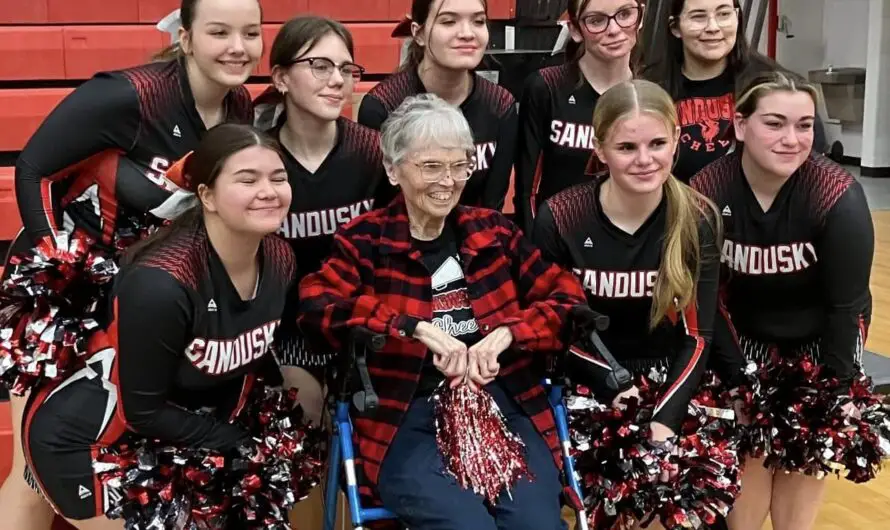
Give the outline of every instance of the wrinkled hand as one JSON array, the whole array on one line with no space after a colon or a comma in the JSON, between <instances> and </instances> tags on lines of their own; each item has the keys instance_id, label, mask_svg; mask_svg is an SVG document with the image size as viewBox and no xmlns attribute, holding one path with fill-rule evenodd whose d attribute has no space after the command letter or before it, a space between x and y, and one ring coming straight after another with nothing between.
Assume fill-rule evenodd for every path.
<instances>
[{"instance_id":1,"label":"wrinkled hand","mask_svg":"<svg viewBox=\"0 0 890 530\"><path fill-rule=\"evenodd\" d=\"M671 440L675 437L674 431L665 425L655 421L650 422L650 440L654 445L659 446ZM676 463L670 462L662 471L660 477L660 482L667 482L675 478L678 474L679 470ZM677 447L673 445L671 453L675 457L679 452Z\"/></svg>"},{"instance_id":2,"label":"wrinkled hand","mask_svg":"<svg viewBox=\"0 0 890 530\"><path fill-rule=\"evenodd\" d=\"M499 327L468 349L468 376L469 382L478 387L483 387L495 379L499 371L498 357L511 346L513 339L512 332L506 327Z\"/></svg>"},{"instance_id":3,"label":"wrinkled hand","mask_svg":"<svg viewBox=\"0 0 890 530\"><path fill-rule=\"evenodd\" d=\"M467 371L467 346L463 343L429 322L422 322L417 325L413 336L427 347L433 355L433 364L450 382L451 386L455 387L466 379Z\"/></svg>"},{"instance_id":4,"label":"wrinkled hand","mask_svg":"<svg viewBox=\"0 0 890 530\"><path fill-rule=\"evenodd\" d=\"M635 385L630 388L620 393L613 399L612 404L613 408L616 408L620 410L623 410L627 408L627 404L624 404L624 400L635 399L639 400L640 395L639 390Z\"/></svg>"}]
</instances>

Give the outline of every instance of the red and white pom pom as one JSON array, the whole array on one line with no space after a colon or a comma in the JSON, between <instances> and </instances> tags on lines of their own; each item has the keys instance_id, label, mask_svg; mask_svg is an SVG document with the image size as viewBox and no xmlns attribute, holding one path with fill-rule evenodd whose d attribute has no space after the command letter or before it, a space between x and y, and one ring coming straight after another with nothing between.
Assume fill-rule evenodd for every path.
<instances>
[{"instance_id":1,"label":"red and white pom pom","mask_svg":"<svg viewBox=\"0 0 890 530\"><path fill-rule=\"evenodd\" d=\"M477 391L464 384L453 389L446 385L441 385L431 398L435 401L435 415L437 443L447 471L454 476L460 485L484 497L490 504L495 504L501 493L506 491L507 495L521 477L530 475L524 455L524 445L518 436L509 431L504 418L492 396L483 389Z\"/></svg>"}]
</instances>

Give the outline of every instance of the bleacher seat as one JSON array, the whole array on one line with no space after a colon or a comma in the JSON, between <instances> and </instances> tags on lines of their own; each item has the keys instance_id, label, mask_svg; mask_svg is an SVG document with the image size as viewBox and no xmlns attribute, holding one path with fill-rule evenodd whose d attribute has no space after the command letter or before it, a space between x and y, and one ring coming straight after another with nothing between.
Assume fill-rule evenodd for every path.
<instances>
[{"instance_id":1,"label":"bleacher seat","mask_svg":"<svg viewBox=\"0 0 890 530\"><path fill-rule=\"evenodd\" d=\"M14 168L10 167L0 167L0 213L0 241L10 241L14 239L21 228L21 222L15 198L14 179ZM0 418L0 435L2 435L2 418ZM2 271L2 264L0 264L0 271ZM2 411L0 411L0 416L2 416Z\"/></svg>"}]
</instances>

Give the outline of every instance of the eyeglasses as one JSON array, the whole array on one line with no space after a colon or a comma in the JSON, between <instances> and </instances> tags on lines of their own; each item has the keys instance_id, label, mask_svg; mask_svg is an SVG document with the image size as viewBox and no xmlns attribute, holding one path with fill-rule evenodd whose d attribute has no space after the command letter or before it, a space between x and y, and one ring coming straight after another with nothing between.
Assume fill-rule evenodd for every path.
<instances>
[{"instance_id":1,"label":"eyeglasses","mask_svg":"<svg viewBox=\"0 0 890 530\"><path fill-rule=\"evenodd\" d=\"M603 13L593 13L582 18L582 22L589 33L596 34L605 32L613 19L620 28L630 28L636 26L640 20L641 8L638 6L624 8L620 10L613 15L607 15Z\"/></svg>"},{"instance_id":2,"label":"eyeglasses","mask_svg":"<svg viewBox=\"0 0 890 530\"><path fill-rule=\"evenodd\" d=\"M706 28L713 17L718 27L723 28L731 27L738 23L738 16L739 12L738 8L726 8L713 12L697 11L680 17L684 19L688 28L693 31L700 31Z\"/></svg>"},{"instance_id":3,"label":"eyeglasses","mask_svg":"<svg viewBox=\"0 0 890 530\"><path fill-rule=\"evenodd\" d=\"M443 179L446 175L450 175L453 180L459 182L468 180L475 169L476 165L475 160L471 159L470 160L453 163L449 165L441 162L429 161L420 163L416 162L411 162L421 170L421 175L424 181L430 183L437 182Z\"/></svg>"},{"instance_id":4,"label":"eyeglasses","mask_svg":"<svg viewBox=\"0 0 890 530\"><path fill-rule=\"evenodd\" d=\"M308 57L310 58L296 59L284 66L290 66L302 63L308 63L310 69L313 74L318 80L325 81L329 80L333 73L335 68L338 68L342 77L346 82L353 81L360 81L365 69L359 65L349 62L345 62L338 65L329 59L322 57Z\"/></svg>"}]
</instances>

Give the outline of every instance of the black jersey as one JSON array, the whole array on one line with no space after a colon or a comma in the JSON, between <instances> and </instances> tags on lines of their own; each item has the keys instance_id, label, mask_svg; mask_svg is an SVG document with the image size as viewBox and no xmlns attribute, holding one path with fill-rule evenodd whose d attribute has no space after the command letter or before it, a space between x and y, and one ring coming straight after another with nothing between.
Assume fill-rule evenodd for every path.
<instances>
[{"instance_id":1,"label":"black jersey","mask_svg":"<svg viewBox=\"0 0 890 530\"><path fill-rule=\"evenodd\" d=\"M301 276L318 270L331 251L334 233L343 225L374 208L377 194L381 186L389 186L385 179L378 132L342 117L337 120L337 138L335 146L315 172L310 172L285 149L285 165L293 194L290 211L278 233L290 242L296 252L298 271ZM282 124L273 133L277 138Z\"/></svg>"},{"instance_id":2,"label":"black jersey","mask_svg":"<svg viewBox=\"0 0 890 530\"><path fill-rule=\"evenodd\" d=\"M680 180L687 183L698 171L711 162L727 154L736 142L732 132L732 123L734 116L734 76L728 67L720 76L707 80L691 80L683 76L679 96L675 99L681 133L677 159L673 173Z\"/></svg>"},{"instance_id":3,"label":"black jersey","mask_svg":"<svg viewBox=\"0 0 890 530\"><path fill-rule=\"evenodd\" d=\"M294 279L295 263L292 248L277 236L266 236L260 246L260 274L253 299L242 300L201 225L175 234L122 271L115 286L113 301L113 319L108 331L116 356L111 378L118 391L117 418L127 423L109 428L119 432L124 427L144 436L214 449L226 449L243 437L239 429L225 422L239 406L246 376L260 372L276 376L277 364L268 353L285 304L286 294ZM215 410L215 414L198 414L205 409Z\"/></svg>"},{"instance_id":4,"label":"black jersey","mask_svg":"<svg viewBox=\"0 0 890 530\"><path fill-rule=\"evenodd\" d=\"M601 168L594 153L593 112L600 96L582 75L576 63L567 63L562 65L547 67L532 74L526 82L519 108L519 130L514 203L518 225L528 232L540 205L557 192L587 180Z\"/></svg>"},{"instance_id":5,"label":"black jersey","mask_svg":"<svg viewBox=\"0 0 890 530\"><path fill-rule=\"evenodd\" d=\"M667 207L665 199L633 236L616 227L603 212L599 199L599 190L605 179L601 178L565 190L553 196L543 204L535 221L533 238L546 259L573 269L581 281L591 308L610 317L610 327L602 333L603 341L619 362L626 362L631 369L641 360L668 359L670 366L667 379L656 409L655 419L677 430L704 372L716 309L720 266L714 233L709 223L702 221L700 235L702 262L696 290L696 300L679 314L671 313L656 329L649 329L653 292L661 260L667 220Z\"/></svg>"},{"instance_id":6,"label":"black jersey","mask_svg":"<svg viewBox=\"0 0 890 530\"><path fill-rule=\"evenodd\" d=\"M99 73L78 87L51 112L26 145L16 163L16 194L25 230L34 243L48 236L55 236L57 229L81 228L107 245L111 242L119 224L132 215L139 216L158 206L183 183L171 182L165 176L165 170L174 162L196 147L206 128L197 111L183 61L168 61L148 64L124 70ZM242 87L228 94L225 103L227 120L248 122L250 118L250 99L246 89Z\"/></svg>"},{"instance_id":7,"label":"black jersey","mask_svg":"<svg viewBox=\"0 0 890 530\"><path fill-rule=\"evenodd\" d=\"M478 206L499 210L503 209L513 167L517 127L517 112L514 98L507 90L479 76L474 76L473 87L468 97L459 107L470 125L476 146L476 169L463 192L460 202L465 205ZM386 119L407 97L427 92L414 68L393 75L377 85L363 98L358 115L358 122L370 128L379 130Z\"/></svg>"},{"instance_id":8,"label":"black jersey","mask_svg":"<svg viewBox=\"0 0 890 530\"><path fill-rule=\"evenodd\" d=\"M743 174L740 153L735 153L708 166L693 179L692 186L713 200L722 214L725 236L722 251L725 303L738 334L767 343L800 343L818 339L824 361L842 378L851 377L862 350L871 311L869 283L874 247L874 232L868 205L861 185L842 167L820 155L812 155L782 187L768 210L764 212Z\"/></svg>"}]
</instances>

